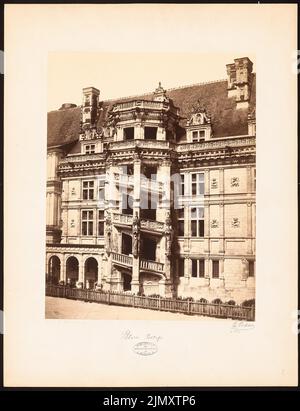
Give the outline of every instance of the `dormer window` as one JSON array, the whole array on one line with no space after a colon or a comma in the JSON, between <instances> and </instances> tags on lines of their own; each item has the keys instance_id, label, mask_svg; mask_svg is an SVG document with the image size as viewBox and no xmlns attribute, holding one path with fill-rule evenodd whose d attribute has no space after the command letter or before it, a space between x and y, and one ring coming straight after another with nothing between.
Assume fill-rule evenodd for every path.
<instances>
[{"instance_id":1,"label":"dormer window","mask_svg":"<svg viewBox=\"0 0 300 411\"><path fill-rule=\"evenodd\" d=\"M89 144L91 145L86 145L84 146L85 150L85 154L94 154L95 152L95 144Z\"/></svg>"},{"instance_id":2,"label":"dormer window","mask_svg":"<svg viewBox=\"0 0 300 411\"><path fill-rule=\"evenodd\" d=\"M197 130L192 132L192 142L200 142L205 140L205 130Z\"/></svg>"}]
</instances>

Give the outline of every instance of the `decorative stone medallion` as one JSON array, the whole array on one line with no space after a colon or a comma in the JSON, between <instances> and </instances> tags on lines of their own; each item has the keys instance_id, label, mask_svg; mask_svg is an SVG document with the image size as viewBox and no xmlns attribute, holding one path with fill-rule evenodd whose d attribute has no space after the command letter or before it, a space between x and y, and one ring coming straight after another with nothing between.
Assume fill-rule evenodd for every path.
<instances>
[{"instance_id":1,"label":"decorative stone medallion","mask_svg":"<svg viewBox=\"0 0 300 411\"><path fill-rule=\"evenodd\" d=\"M218 228L219 224L217 219L212 219L211 224L211 228Z\"/></svg>"},{"instance_id":2,"label":"decorative stone medallion","mask_svg":"<svg viewBox=\"0 0 300 411\"><path fill-rule=\"evenodd\" d=\"M238 187L239 185L239 178L237 177L232 177L231 180L231 187Z\"/></svg>"},{"instance_id":3,"label":"decorative stone medallion","mask_svg":"<svg viewBox=\"0 0 300 411\"><path fill-rule=\"evenodd\" d=\"M232 221L232 226L233 228L237 228L240 227L240 222L238 218L233 218Z\"/></svg>"},{"instance_id":4,"label":"decorative stone medallion","mask_svg":"<svg viewBox=\"0 0 300 411\"><path fill-rule=\"evenodd\" d=\"M218 187L217 180L216 178L213 178L211 182L211 187L212 189L216 189Z\"/></svg>"}]
</instances>

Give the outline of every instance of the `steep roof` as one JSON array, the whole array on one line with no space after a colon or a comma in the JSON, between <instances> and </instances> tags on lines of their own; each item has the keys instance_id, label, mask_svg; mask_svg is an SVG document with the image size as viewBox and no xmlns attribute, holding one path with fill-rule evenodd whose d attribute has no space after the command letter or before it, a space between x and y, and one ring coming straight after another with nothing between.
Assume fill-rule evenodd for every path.
<instances>
[{"instance_id":1,"label":"steep roof","mask_svg":"<svg viewBox=\"0 0 300 411\"><path fill-rule=\"evenodd\" d=\"M227 81L225 80L188 86L167 90L167 96L173 100L175 106L180 107L180 114L183 118L180 123L183 128L186 123L186 119L190 117L194 105L199 101L211 118L212 129L214 138L247 134L248 130L247 118L249 112L253 112L255 108L255 103L256 75L253 76L249 109L236 109L236 102L234 97L228 98ZM68 144L77 141L80 128L80 107L52 111L48 113L48 147ZM98 127L102 126L108 112L115 103L122 101L129 101L137 98L147 100L153 100L153 93L104 101L102 110L98 121ZM72 151L77 152L76 144Z\"/></svg>"}]
</instances>

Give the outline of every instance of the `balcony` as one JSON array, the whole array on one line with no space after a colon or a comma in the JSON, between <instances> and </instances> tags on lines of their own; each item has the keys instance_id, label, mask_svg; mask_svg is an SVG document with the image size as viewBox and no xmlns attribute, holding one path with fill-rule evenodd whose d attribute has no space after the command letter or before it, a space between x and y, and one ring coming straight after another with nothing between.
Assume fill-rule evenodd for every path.
<instances>
[{"instance_id":1,"label":"balcony","mask_svg":"<svg viewBox=\"0 0 300 411\"><path fill-rule=\"evenodd\" d=\"M162 233L164 229L164 223L162 222L157 221L148 219L141 219L140 224L141 229L142 231L146 231ZM130 215L118 213L113 213L112 216L112 222L117 226L131 226L133 222L133 215Z\"/></svg>"},{"instance_id":2,"label":"balcony","mask_svg":"<svg viewBox=\"0 0 300 411\"><path fill-rule=\"evenodd\" d=\"M164 223L158 221L146 219L141 219L141 229L144 231L157 232L162 233L164 229Z\"/></svg>"},{"instance_id":3,"label":"balcony","mask_svg":"<svg viewBox=\"0 0 300 411\"><path fill-rule=\"evenodd\" d=\"M168 103L166 102L157 101L151 100L134 100L125 102L121 103L118 103L113 106L113 112L117 112L131 110L140 109L155 110L159 110L170 111L177 115L178 113L178 108L174 107Z\"/></svg>"},{"instance_id":4,"label":"balcony","mask_svg":"<svg viewBox=\"0 0 300 411\"><path fill-rule=\"evenodd\" d=\"M129 214L127 214L113 213L113 219L112 217L113 224L117 225L126 226L131 226L133 222L133 216Z\"/></svg>"},{"instance_id":5,"label":"balcony","mask_svg":"<svg viewBox=\"0 0 300 411\"><path fill-rule=\"evenodd\" d=\"M146 271L162 273L164 272L164 264L154 261L149 260L141 259L140 264L140 269Z\"/></svg>"},{"instance_id":6,"label":"balcony","mask_svg":"<svg viewBox=\"0 0 300 411\"><path fill-rule=\"evenodd\" d=\"M162 275L164 272L164 264L154 261L144 259L140 259L140 269L144 271L161 273ZM132 268L133 262L133 258L130 256L124 254L113 252L112 253L112 262L120 266L128 268Z\"/></svg>"},{"instance_id":7,"label":"balcony","mask_svg":"<svg viewBox=\"0 0 300 411\"><path fill-rule=\"evenodd\" d=\"M112 253L112 262L124 267L132 267L132 257L124 254L113 252Z\"/></svg>"}]
</instances>

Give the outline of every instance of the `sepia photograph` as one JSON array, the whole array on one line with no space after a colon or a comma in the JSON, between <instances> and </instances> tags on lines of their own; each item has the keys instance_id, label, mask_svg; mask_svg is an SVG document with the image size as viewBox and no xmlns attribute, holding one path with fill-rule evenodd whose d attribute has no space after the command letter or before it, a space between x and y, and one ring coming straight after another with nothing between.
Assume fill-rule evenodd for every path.
<instances>
[{"instance_id":1,"label":"sepia photograph","mask_svg":"<svg viewBox=\"0 0 300 411\"><path fill-rule=\"evenodd\" d=\"M37 387L103 390L106 405L139 404L137 397L128 395L122 399L105 393L106 388L143 388L141 400L148 403L145 389L181 387L295 387L298 383L297 363L299 326L297 262L297 75L300 69L296 38L298 12L293 4L10 4L5 6L4 159L5 216L4 281L4 387ZM163 396L153 400L152 405L166 404ZM191 401L199 405L199 396Z\"/></svg>"},{"instance_id":2,"label":"sepia photograph","mask_svg":"<svg viewBox=\"0 0 300 411\"><path fill-rule=\"evenodd\" d=\"M185 54L118 55L79 53L49 55L49 103L53 109L48 112L47 133L46 318L125 319L178 319L211 317L255 321L255 273L256 99L256 78L254 58L250 59L247 54L233 56ZM132 79L133 70L136 74L135 81L127 87L137 93L126 98L121 92ZM165 88L164 83L173 81L176 87ZM214 72L223 74L223 78L211 78ZM196 79L196 83L187 85L189 78ZM119 92L119 97L105 98ZM127 67L119 78L121 67ZM153 88L145 93L147 84ZM99 79L97 84L91 83L94 78ZM172 76L167 72L172 66Z\"/></svg>"}]
</instances>

